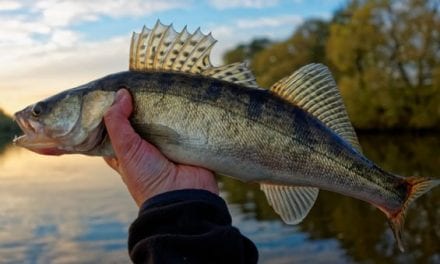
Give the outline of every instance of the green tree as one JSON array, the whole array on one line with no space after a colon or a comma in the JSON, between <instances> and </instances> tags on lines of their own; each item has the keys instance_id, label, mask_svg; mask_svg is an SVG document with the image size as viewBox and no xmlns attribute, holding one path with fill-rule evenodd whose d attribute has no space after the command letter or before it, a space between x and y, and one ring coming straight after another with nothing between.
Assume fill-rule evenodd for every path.
<instances>
[{"instance_id":1,"label":"green tree","mask_svg":"<svg viewBox=\"0 0 440 264\"><path fill-rule=\"evenodd\" d=\"M3 110L1 108L0 110L0 135L3 136L13 136L13 133L17 133L19 130L18 126L16 125L12 119L12 118L5 114Z\"/></svg>"},{"instance_id":2,"label":"green tree","mask_svg":"<svg viewBox=\"0 0 440 264\"><path fill-rule=\"evenodd\" d=\"M275 43L265 40L256 40L248 44L243 44L225 54L224 60L228 63L250 59L252 68L260 86L267 87L301 67L312 62L325 63L332 71L346 103L349 115L355 127L359 129L440 129L440 0L349 0L346 6L336 11L330 21L311 19L299 26L287 40Z\"/></svg>"},{"instance_id":3,"label":"green tree","mask_svg":"<svg viewBox=\"0 0 440 264\"><path fill-rule=\"evenodd\" d=\"M322 20L315 19L305 21L293 34L288 40L278 43L272 45L255 55L252 64L252 68L256 74L257 80L261 86L268 87L280 79L290 74L295 70L309 63L318 62L328 64L325 54L325 47L329 31L329 26L328 22Z\"/></svg>"},{"instance_id":4,"label":"green tree","mask_svg":"<svg viewBox=\"0 0 440 264\"><path fill-rule=\"evenodd\" d=\"M0 110L0 154L5 148L8 144L10 144L12 139L14 135L19 133L19 128L8 115L5 114L1 108Z\"/></svg>"},{"instance_id":5,"label":"green tree","mask_svg":"<svg viewBox=\"0 0 440 264\"><path fill-rule=\"evenodd\" d=\"M353 119L355 126L359 128L419 128L440 127L440 117L439 90L436 84L436 69L440 63L440 37L438 33L440 28L439 1L419 0L406 0L402 1L382 0L355 0L349 2L346 8L337 12L330 28L330 36L327 43L327 58L333 63L340 75L338 82L342 93L346 100L349 113Z\"/></svg>"}]
</instances>

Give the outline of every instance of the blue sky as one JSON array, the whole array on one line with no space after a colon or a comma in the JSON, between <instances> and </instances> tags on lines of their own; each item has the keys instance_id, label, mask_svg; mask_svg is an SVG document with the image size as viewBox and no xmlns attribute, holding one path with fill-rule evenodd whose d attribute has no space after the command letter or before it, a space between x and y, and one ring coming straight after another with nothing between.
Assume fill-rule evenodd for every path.
<instances>
[{"instance_id":1,"label":"blue sky","mask_svg":"<svg viewBox=\"0 0 440 264\"><path fill-rule=\"evenodd\" d=\"M309 18L329 18L333 12L346 1L340 0L208 0L203 1L189 0L97 0L93 1L85 0L70 1L52 0L30 1L0 0L0 57L2 62L0 66L0 106L10 114L31 103L60 91L117 71L127 70L128 52L131 32L140 30L143 25L152 27L159 18L165 24L172 23L179 32L186 24L191 32L200 26L203 33L211 32L218 42L212 52L212 60L216 65L221 64L221 57L224 52L240 43L249 41L256 37L267 37L277 40L286 39L300 23Z\"/></svg>"},{"instance_id":2,"label":"blue sky","mask_svg":"<svg viewBox=\"0 0 440 264\"><path fill-rule=\"evenodd\" d=\"M340 1L333 0L321 1L314 0L310 1L253 1L188 1L189 4L184 4L146 16L120 17L103 16L98 20L84 23L80 23L73 28L87 33L88 40L95 40L123 34L127 32L127 28L138 28L141 24L152 25L159 19L166 24L173 23L177 28L181 28L186 25L194 29L200 26L205 29L212 27L214 30L216 26L235 26L240 21L245 21L251 23L252 21L271 20L276 26L269 26L266 28L259 28L261 35L272 35L270 32L275 27L284 31L283 33L293 31L292 22L296 19L299 21L305 18L312 17L329 17ZM262 3L254 6L243 4L247 2L261 2ZM284 38L286 35L278 36L274 35L275 37ZM282 24L283 18L287 22L291 22ZM290 21L286 18L291 18Z\"/></svg>"}]
</instances>

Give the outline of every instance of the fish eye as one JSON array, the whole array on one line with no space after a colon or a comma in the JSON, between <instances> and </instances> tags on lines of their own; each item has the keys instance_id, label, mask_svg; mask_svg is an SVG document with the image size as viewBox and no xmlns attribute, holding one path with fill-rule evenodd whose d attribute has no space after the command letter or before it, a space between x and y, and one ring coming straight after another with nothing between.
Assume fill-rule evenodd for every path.
<instances>
[{"instance_id":1,"label":"fish eye","mask_svg":"<svg viewBox=\"0 0 440 264\"><path fill-rule=\"evenodd\" d=\"M40 102L39 102L35 104L32 108L31 112L34 117L38 117L44 110L44 103Z\"/></svg>"}]
</instances>

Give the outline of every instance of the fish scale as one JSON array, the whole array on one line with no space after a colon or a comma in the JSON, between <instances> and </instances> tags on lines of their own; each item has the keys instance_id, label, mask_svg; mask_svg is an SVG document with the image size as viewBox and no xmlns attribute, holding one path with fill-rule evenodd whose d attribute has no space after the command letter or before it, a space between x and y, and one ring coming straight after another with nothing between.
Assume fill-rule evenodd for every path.
<instances>
[{"instance_id":1,"label":"fish scale","mask_svg":"<svg viewBox=\"0 0 440 264\"><path fill-rule=\"evenodd\" d=\"M178 163L203 167L215 172L245 181L258 182L269 203L286 223L295 224L302 221L313 206L321 189L335 192L368 202L381 210L387 217L400 249L403 250L401 235L407 209L415 199L440 183L437 179L410 177L406 178L384 171L363 155L353 127L350 122L338 89L328 68L319 64L307 65L277 82L268 91L259 87L246 63L237 63L216 67L210 63L209 54L216 40L210 34L204 35L199 29L191 35L186 28L177 33L171 26L165 26L158 21L153 29L143 28L142 33L134 33L130 47L129 71L109 75L76 88L67 90L19 111L14 116L25 134L15 139L14 143L41 154L54 155L77 153L88 155L113 156L113 151L102 120L105 113L114 102L116 91L122 88L128 89L132 95L134 108L130 121L140 136L152 143L168 158Z\"/></svg>"}]
</instances>

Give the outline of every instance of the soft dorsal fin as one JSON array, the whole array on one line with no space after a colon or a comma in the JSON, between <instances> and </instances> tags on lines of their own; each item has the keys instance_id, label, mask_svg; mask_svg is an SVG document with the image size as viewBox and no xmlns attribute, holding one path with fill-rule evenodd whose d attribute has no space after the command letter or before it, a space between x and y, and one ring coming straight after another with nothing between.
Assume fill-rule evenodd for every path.
<instances>
[{"instance_id":1,"label":"soft dorsal fin","mask_svg":"<svg viewBox=\"0 0 440 264\"><path fill-rule=\"evenodd\" d=\"M312 208L317 198L320 189L313 187L289 186L266 184L261 184L260 188L264 192L269 203L277 213L281 216L282 220L288 224L297 224L301 222Z\"/></svg>"},{"instance_id":2,"label":"soft dorsal fin","mask_svg":"<svg viewBox=\"0 0 440 264\"><path fill-rule=\"evenodd\" d=\"M327 67L321 64L310 64L301 68L289 76L282 79L273 85L270 90L281 97L302 108L320 120L337 134L343 138L359 151L361 151L361 147L359 143L353 127L349 119L341 96L334 80L330 72Z\"/></svg>"},{"instance_id":3,"label":"soft dorsal fin","mask_svg":"<svg viewBox=\"0 0 440 264\"><path fill-rule=\"evenodd\" d=\"M176 32L171 25L166 26L158 21L152 30L144 26L141 33L133 33L130 48L130 56L129 69L132 71L168 71L183 72L195 74L199 74L243 85L249 87L258 88L255 78L245 63L236 63L219 67L213 67L210 60L210 53L216 41L210 33L206 35L198 29L192 34L188 32L186 27L180 32Z\"/></svg>"}]
</instances>

